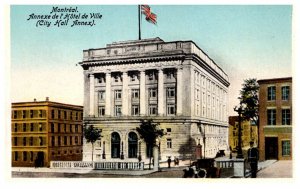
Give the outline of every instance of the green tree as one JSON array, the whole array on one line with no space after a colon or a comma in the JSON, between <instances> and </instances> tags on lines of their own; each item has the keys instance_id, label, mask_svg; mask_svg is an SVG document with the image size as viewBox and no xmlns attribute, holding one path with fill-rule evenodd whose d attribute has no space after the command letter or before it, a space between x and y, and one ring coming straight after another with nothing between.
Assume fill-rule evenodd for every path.
<instances>
[{"instance_id":1,"label":"green tree","mask_svg":"<svg viewBox=\"0 0 300 189\"><path fill-rule=\"evenodd\" d=\"M156 123L153 123L153 120L151 119L149 120L141 120L141 122L140 127L137 127L136 129L140 136L145 142L148 145L150 153L149 162L149 169L151 168L151 164L152 152L154 146L156 142L156 139L163 136L164 134L163 129L161 129L157 126L160 124Z\"/></svg>"},{"instance_id":2,"label":"green tree","mask_svg":"<svg viewBox=\"0 0 300 189\"><path fill-rule=\"evenodd\" d=\"M86 126L85 124L84 129L84 136L86 140L87 144L88 143L90 142L92 145L92 162L93 160L93 155L94 147L94 143L102 137L101 135L101 131L93 126L94 125Z\"/></svg>"},{"instance_id":3,"label":"green tree","mask_svg":"<svg viewBox=\"0 0 300 189\"><path fill-rule=\"evenodd\" d=\"M258 113L259 108L258 93L259 89L259 85L256 78L249 78L251 79L246 79L242 85L242 89L240 91L240 97L237 98L240 100L240 104L243 108L243 112L242 115L243 119L252 121L256 124L258 132L258 137L259 135L259 111ZM258 146L259 144L259 139L258 141Z\"/></svg>"}]
</instances>

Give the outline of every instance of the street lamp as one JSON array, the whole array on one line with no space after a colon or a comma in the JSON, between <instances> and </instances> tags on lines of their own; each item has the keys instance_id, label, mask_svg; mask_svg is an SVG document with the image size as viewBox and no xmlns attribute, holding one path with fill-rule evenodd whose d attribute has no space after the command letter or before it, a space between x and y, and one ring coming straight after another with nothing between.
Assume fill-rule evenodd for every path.
<instances>
[{"instance_id":1,"label":"street lamp","mask_svg":"<svg viewBox=\"0 0 300 189\"><path fill-rule=\"evenodd\" d=\"M241 116L244 110L243 109L242 104L241 106L241 103L239 107L236 106L234 109L234 111L238 113L239 117L238 115L238 145L237 154L236 158L243 158L243 156L241 144L242 140L241 142Z\"/></svg>"}]
</instances>

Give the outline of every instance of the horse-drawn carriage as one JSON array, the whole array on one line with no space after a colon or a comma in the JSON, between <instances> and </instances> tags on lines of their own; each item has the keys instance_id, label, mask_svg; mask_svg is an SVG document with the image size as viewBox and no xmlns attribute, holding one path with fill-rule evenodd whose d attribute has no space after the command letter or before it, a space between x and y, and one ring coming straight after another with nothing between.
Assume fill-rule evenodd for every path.
<instances>
[{"instance_id":1,"label":"horse-drawn carriage","mask_svg":"<svg viewBox=\"0 0 300 189\"><path fill-rule=\"evenodd\" d=\"M220 170L214 166L214 161L216 161L212 158L209 158L205 159L199 159L196 161L192 162L192 163L190 166L183 170L184 172L183 178L216 178L220 177Z\"/></svg>"}]
</instances>

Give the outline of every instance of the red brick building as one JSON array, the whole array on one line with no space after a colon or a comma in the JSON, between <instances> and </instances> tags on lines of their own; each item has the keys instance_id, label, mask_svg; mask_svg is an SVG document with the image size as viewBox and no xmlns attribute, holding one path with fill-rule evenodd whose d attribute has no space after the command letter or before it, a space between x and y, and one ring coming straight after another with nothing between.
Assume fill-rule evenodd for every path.
<instances>
[{"instance_id":1,"label":"red brick building","mask_svg":"<svg viewBox=\"0 0 300 189\"><path fill-rule=\"evenodd\" d=\"M291 76L286 78L279 78L259 80L258 83L260 87L259 92L259 146L260 160L274 159L283 160L292 160L292 80Z\"/></svg>"}]
</instances>

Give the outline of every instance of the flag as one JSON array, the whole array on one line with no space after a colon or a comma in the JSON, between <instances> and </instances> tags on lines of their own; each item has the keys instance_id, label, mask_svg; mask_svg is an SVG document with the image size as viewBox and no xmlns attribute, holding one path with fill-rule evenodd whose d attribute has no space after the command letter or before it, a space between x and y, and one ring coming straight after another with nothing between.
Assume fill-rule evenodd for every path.
<instances>
[{"instance_id":1,"label":"flag","mask_svg":"<svg viewBox=\"0 0 300 189\"><path fill-rule=\"evenodd\" d=\"M152 24L156 24L157 23L156 19L157 21L157 15L153 13L151 13L151 11L150 6L146 5L141 5L142 13L143 14L145 15L145 19L149 22L154 23Z\"/></svg>"}]
</instances>

